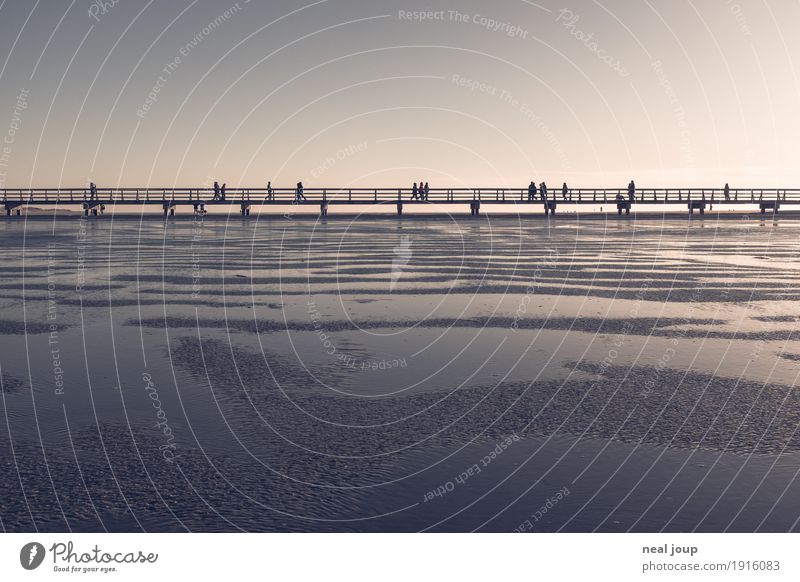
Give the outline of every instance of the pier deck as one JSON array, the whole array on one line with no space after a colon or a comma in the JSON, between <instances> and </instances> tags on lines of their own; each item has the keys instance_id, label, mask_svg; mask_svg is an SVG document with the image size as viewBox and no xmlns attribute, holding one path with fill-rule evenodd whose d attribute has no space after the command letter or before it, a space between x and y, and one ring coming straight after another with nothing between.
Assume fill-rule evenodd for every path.
<instances>
[{"instance_id":1,"label":"pier deck","mask_svg":"<svg viewBox=\"0 0 800 582\"><path fill-rule=\"evenodd\" d=\"M191 206L196 213L207 206L236 205L243 216L249 215L251 206L257 206L263 212L271 207L288 206L318 206L321 214L326 215L330 205L392 205L401 216L405 206L428 205L461 205L475 215L480 213L481 204L517 205L517 212L543 212L554 215L558 207L587 205L610 204L621 214L629 214L632 208L648 208L677 204L684 205L690 214L697 210L701 213L717 204L759 208L763 214L768 210L774 213L785 206L800 206L800 189L729 189L727 193L721 188L639 188L631 198L627 189L589 189L549 190L545 200L539 191L532 197L526 188L434 188L425 196L413 197L410 188L305 188L301 199L294 188L227 188L224 197L215 196L214 188L70 188L35 188L31 189L1 189L0 194L7 216L20 213L20 208L27 206L80 206L85 214L102 212L108 207L127 205L156 205L161 207L165 215L174 213L178 206Z\"/></svg>"}]
</instances>

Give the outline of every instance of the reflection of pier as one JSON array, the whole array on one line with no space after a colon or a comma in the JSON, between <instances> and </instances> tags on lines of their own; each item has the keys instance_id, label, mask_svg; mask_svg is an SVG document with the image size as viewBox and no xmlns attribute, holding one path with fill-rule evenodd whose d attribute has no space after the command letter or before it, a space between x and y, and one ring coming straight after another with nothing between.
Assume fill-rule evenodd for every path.
<instances>
[{"instance_id":1,"label":"reflection of pier","mask_svg":"<svg viewBox=\"0 0 800 582\"><path fill-rule=\"evenodd\" d=\"M196 214L205 212L206 207L236 205L243 216L249 216L251 207L256 207L263 211L283 206L318 206L321 214L326 215L330 205L392 206L402 216L404 207L455 205L469 206L472 215L479 215L481 204L514 205L517 212L542 211L553 216L559 206L576 208L588 205L613 205L619 214L629 214L633 208L654 209L676 204L684 206L691 214L697 209L701 215L716 204L747 208L758 207L763 215L768 209L775 214L781 206L800 205L800 189L742 189L680 188L638 189L632 194L626 189L574 189L549 191L544 200L540 192L532 193L526 188L431 188L427 194L414 196L409 188L306 188L299 197L294 188L230 188L221 196L210 188L37 188L0 190L7 215L20 214L20 208L27 206L80 206L86 215L102 213L107 207L146 205L159 205L166 215L174 215L178 206L190 206Z\"/></svg>"}]
</instances>

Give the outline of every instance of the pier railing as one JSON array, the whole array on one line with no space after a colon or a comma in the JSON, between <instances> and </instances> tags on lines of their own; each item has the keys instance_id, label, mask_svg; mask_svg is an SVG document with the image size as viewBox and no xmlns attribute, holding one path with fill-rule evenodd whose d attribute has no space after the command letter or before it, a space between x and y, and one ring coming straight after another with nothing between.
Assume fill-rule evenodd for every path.
<instances>
[{"instance_id":1,"label":"pier railing","mask_svg":"<svg viewBox=\"0 0 800 582\"><path fill-rule=\"evenodd\" d=\"M108 203L130 203L174 201L184 203L241 203L316 203L323 202L364 204L386 202L435 203L482 201L487 203L543 202L543 195L538 189L532 197L526 188L431 188L427 194L419 194L413 199L411 188L305 188L302 193L305 199L297 197L296 188L273 188L270 192L265 188L227 188L224 195L215 196L214 188L96 188L93 194L88 188L46 188L0 189L2 201L44 204L79 204L85 201L98 200ZM561 188L548 189L546 198L561 203L614 203L620 198L639 204L678 203L696 199L711 202L734 202L753 203L763 200L800 203L800 189L732 188L727 191L720 188L637 188L631 198L626 188L614 189L573 188L563 192Z\"/></svg>"}]
</instances>

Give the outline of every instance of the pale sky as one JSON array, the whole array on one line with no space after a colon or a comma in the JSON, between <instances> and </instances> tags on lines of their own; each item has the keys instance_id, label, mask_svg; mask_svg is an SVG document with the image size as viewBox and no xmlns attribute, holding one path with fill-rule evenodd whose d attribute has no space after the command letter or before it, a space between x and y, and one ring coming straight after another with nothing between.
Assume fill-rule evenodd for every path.
<instances>
[{"instance_id":1,"label":"pale sky","mask_svg":"<svg viewBox=\"0 0 800 582\"><path fill-rule=\"evenodd\" d=\"M120 0L113 2L38 0L0 3L0 187L82 187L91 179L101 186L196 186L219 180L233 186L291 186L301 179L307 187L404 186L424 178L433 186L525 186L531 179L580 187L624 186L631 177L641 186L731 186L800 187L800 50L798 1L668 0L447 2L320 0L314 2L173 0L167 2Z\"/></svg>"}]
</instances>

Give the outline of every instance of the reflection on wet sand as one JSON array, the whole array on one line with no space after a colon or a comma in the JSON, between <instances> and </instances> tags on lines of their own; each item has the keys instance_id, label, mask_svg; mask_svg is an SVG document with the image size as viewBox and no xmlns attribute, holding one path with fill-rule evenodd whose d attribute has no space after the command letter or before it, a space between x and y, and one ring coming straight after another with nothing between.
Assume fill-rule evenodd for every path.
<instances>
[{"instance_id":1,"label":"reflection on wet sand","mask_svg":"<svg viewBox=\"0 0 800 582\"><path fill-rule=\"evenodd\" d=\"M6 530L362 531L471 530L513 531L558 490L571 491L535 528L549 531L768 530L796 529L800 410L795 388L800 358L796 316L798 221L782 219L778 228L751 221L706 222L703 228L683 220L618 223L599 220L552 222L483 218L477 221L207 221L200 231L191 223L77 221L3 223L4 246L17 250L0 276L2 401L0 445L5 473L0 513ZM175 460L164 459L158 415L169 418ZM64 390L55 390L53 349L57 349ZM84 252L75 252L78 233L86 237ZM467 472L488 455L492 463ZM443 486L447 495L425 496ZM467 471L461 484L446 485Z\"/></svg>"}]
</instances>

